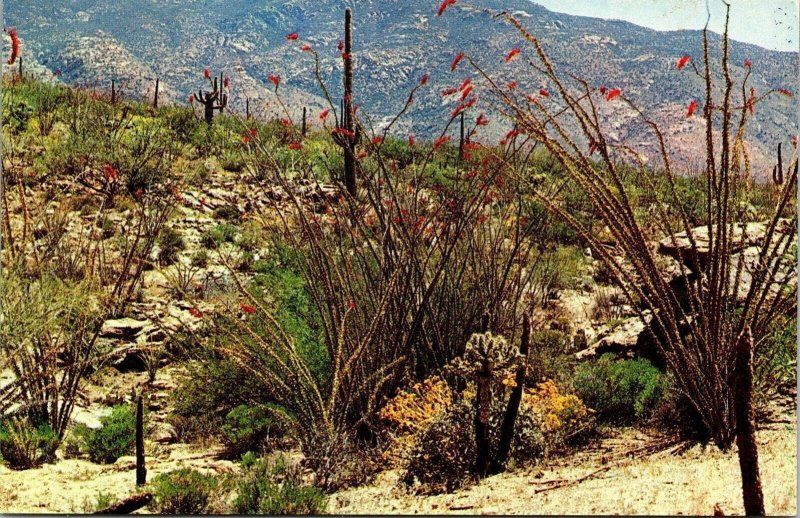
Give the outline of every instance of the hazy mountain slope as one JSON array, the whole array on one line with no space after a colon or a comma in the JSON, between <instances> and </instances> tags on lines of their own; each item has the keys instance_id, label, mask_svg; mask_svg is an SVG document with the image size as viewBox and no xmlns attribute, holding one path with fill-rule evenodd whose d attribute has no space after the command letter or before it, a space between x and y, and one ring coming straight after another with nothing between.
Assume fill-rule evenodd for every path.
<instances>
[{"instance_id":1,"label":"hazy mountain slope","mask_svg":"<svg viewBox=\"0 0 800 518\"><path fill-rule=\"evenodd\" d=\"M442 102L440 90L461 80L465 67L455 76L448 71L453 55L460 50L476 57L481 65L504 80L516 79L522 89L539 89L540 81L519 61L513 66L502 65L502 57L512 46L525 46L516 32L506 25L492 21L486 13L459 5L440 19L435 16L437 2L429 0L363 0L347 2L328 0L259 1L243 0L143 0L131 3L106 0L73 0L56 4L48 0L29 0L6 5L6 25L16 26L40 62L52 70L61 69L63 81L106 84L112 75L129 84L129 91L141 93L157 74L173 98L181 101L201 84L201 68L224 69L234 78L233 107L241 110L247 97L256 100L253 105L265 110L273 98L266 77L271 72L282 76L291 105L322 106L310 54L300 53L298 42L287 42L284 35L295 30L323 56L322 76L338 94L340 58L335 46L341 37L344 6L352 6L355 14L356 80L357 100L376 121L399 110L407 93L423 73L431 73L431 87L422 92L403 129L430 136L439 130L452 107ZM481 0L470 5L513 11L542 42L560 69L580 74L595 85L618 86L647 109L648 114L665 126L677 157L691 159L697 156L704 123L684 118L686 103L703 95L699 78L690 72L676 72L675 61L679 55L701 56L699 31L658 32L623 22L556 14L526 0ZM797 90L797 54L775 52L734 41L730 52L734 78L742 77L745 58L754 62L752 83L758 91L779 86ZM750 134L756 164L766 168L770 164L769 149L795 131L795 100L776 97L760 106ZM603 106L613 137L641 142L643 151L653 157L652 140L632 112L619 105ZM108 66L108 59L75 59L87 55L86 46L96 46L98 55L125 56L117 68ZM495 138L503 128L495 127L488 135Z\"/></svg>"}]
</instances>

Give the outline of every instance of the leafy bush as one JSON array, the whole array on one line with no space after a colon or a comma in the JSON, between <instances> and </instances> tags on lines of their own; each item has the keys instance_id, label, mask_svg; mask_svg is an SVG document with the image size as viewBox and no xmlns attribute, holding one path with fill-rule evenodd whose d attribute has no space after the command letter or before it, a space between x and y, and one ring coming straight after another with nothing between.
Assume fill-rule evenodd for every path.
<instances>
[{"instance_id":1,"label":"leafy bush","mask_svg":"<svg viewBox=\"0 0 800 518\"><path fill-rule=\"evenodd\" d=\"M220 430L222 441L226 448L228 454L236 458L248 452L261 452L266 451L267 441L270 437L281 436L286 432L286 425L269 408L262 406L239 405L228 413Z\"/></svg>"},{"instance_id":2,"label":"leafy bush","mask_svg":"<svg viewBox=\"0 0 800 518\"><path fill-rule=\"evenodd\" d=\"M631 419L648 417L653 409L661 402L668 390L668 378L646 359L624 360L617 360L613 354L607 353L594 362L581 364L575 371L574 384L578 396L597 412L598 418L613 422L623 422Z\"/></svg>"},{"instance_id":3,"label":"leafy bush","mask_svg":"<svg viewBox=\"0 0 800 518\"><path fill-rule=\"evenodd\" d=\"M135 441L135 414L131 405L120 405L112 408L111 414L100 418L101 428L91 429L83 425L79 425L75 432L81 440L81 448L88 454L91 461L96 463L107 464L113 463L120 457L132 453Z\"/></svg>"},{"instance_id":4,"label":"leafy bush","mask_svg":"<svg viewBox=\"0 0 800 518\"><path fill-rule=\"evenodd\" d=\"M183 251L186 247L184 239L179 231L171 227L165 227L158 237L159 253L158 257L160 262L165 265L173 264L177 261L179 252Z\"/></svg>"},{"instance_id":5,"label":"leafy bush","mask_svg":"<svg viewBox=\"0 0 800 518\"><path fill-rule=\"evenodd\" d=\"M792 392L788 389L796 386L797 346L797 322L795 317L777 317L770 327L770 331L766 339L757 349L754 356L754 378L756 406L763 409L778 394L786 394Z\"/></svg>"},{"instance_id":6,"label":"leafy bush","mask_svg":"<svg viewBox=\"0 0 800 518\"><path fill-rule=\"evenodd\" d=\"M154 478L151 483L153 499L149 506L150 511L157 514L179 514L183 515L206 514L212 495L218 484L216 477L204 474L194 470L184 468L162 474Z\"/></svg>"},{"instance_id":7,"label":"leafy bush","mask_svg":"<svg viewBox=\"0 0 800 518\"><path fill-rule=\"evenodd\" d=\"M325 507L325 497L321 490L303 483L296 468L287 466L283 458L279 456L276 460L262 459L244 467L245 471L238 485L238 494L234 502L235 512L239 514L282 515L321 515Z\"/></svg>"},{"instance_id":8,"label":"leafy bush","mask_svg":"<svg viewBox=\"0 0 800 518\"><path fill-rule=\"evenodd\" d=\"M216 226L204 234L201 239L201 244L205 247L215 249L220 245L226 243L234 243L240 231L234 225L228 224L222 224Z\"/></svg>"},{"instance_id":9,"label":"leafy bush","mask_svg":"<svg viewBox=\"0 0 800 518\"><path fill-rule=\"evenodd\" d=\"M0 455L5 464L10 468L16 470L23 470L37 467L46 462L52 462L55 458L55 451L58 445L58 438L54 431L46 423L35 427L28 419L20 418L9 418L0 425Z\"/></svg>"}]
</instances>

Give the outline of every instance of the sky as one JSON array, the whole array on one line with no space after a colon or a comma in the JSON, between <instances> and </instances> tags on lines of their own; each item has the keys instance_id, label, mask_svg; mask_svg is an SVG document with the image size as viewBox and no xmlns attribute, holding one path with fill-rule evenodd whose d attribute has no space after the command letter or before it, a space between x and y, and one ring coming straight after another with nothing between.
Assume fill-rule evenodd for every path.
<instances>
[{"instance_id":1,"label":"sky","mask_svg":"<svg viewBox=\"0 0 800 518\"><path fill-rule=\"evenodd\" d=\"M550 10L574 15L623 20L639 25L658 30L702 29L707 19L707 9L706 0L532 0ZM731 11L729 35L732 39L761 46L772 50L789 51L798 51L798 41L800 0L729 0ZM710 29L720 33L724 30L725 8L722 0L708 0L708 7L711 12Z\"/></svg>"}]
</instances>

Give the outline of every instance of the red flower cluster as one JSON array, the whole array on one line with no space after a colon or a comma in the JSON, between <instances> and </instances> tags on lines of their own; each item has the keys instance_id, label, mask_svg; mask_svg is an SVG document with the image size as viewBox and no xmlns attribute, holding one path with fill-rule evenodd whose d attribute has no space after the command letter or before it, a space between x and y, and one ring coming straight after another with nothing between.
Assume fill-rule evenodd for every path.
<instances>
[{"instance_id":1,"label":"red flower cluster","mask_svg":"<svg viewBox=\"0 0 800 518\"><path fill-rule=\"evenodd\" d=\"M203 74L204 74L204 78L209 79L211 78L211 72L209 68L205 68Z\"/></svg>"},{"instance_id":2,"label":"red flower cluster","mask_svg":"<svg viewBox=\"0 0 800 518\"><path fill-rule=\"evenodd\" d=\"M687 113L686 117L690 117L694 115L696 111L698 106L698 105L697 101L692 100L688 106Z\"/></svg>"},{"instance_id":3,"label":"red flower cluster","mask_svg":"<svg viewBox=\"0 0 800 518\"><path fill-rule=\"evenodd\" d=\"M540 88L539 93L540 96L545 97L549 97L550 95L548 91L544 88Z\"/></svg>"},{"instance_id":4,"label":"red flower cluster","mask_svg":"<svg viewBox=\"0 0 800 518\"><path fill-rule=\"evenodd\" d=\"M382 136L375 136L377 137L373 137L371 141L373 145L379 145L383 143L384 139L384 137Z\"/></svg>"},{"instance_id":5,"label":"red flower cluster","mask_svg":"<svg viewBox=\"0 0 800 518\"><path fill-rule=\"evenodd\" d=\"M268 75L268 80L274 84L276 89L277 89L279 85L281 80L280 76L272 74Z\"/></svg>"},{"instance_id":6,"label":"red flower cluster","mask_svg":"<svg viewBox=\"0 0 800 518\"><path fill-rule=\"evenodd\" d=\"M119 176L119 172L113 165L109 164L105 164L103 171L106 181L111 182L115 181Z\"/></svg>"},{"instance_id":7,"label":"red flower cluster","mask_svg":"<svg viewBox=\"0 0 800 518\"><path fill-rule=\"evenodd\" d=\"M285 38L289 41L294 41L298 39L299 37L298 33L294 32L295 33L288 34Z\"/></svg>"},{"instance_id":8,"label":"red flower cluster","mask_svg":"<svg viewBox=\"0 0 800 518\"><path fill-rule=\"evenodd\" d=\"M249 315L253 315L256 311L255 307L242 303L240 305L241 310L245 313Z\"/></svg>"},{"instance_id":9,"label":"red flower cluster","mask_svg":"<svg viewBox=\"0 0 800 518\"><path fill-rule=\"evenodd\" d=\"M408 143L409 147L414 147L416 142L415 139L415 137L413 133L410 133L408 136Z\"/></svg>"},{"instance_id":10,"label":"red flower cluster","mask_svg":"<svg viewBox=\"0 0 800 518\"><path fill-rule=\"evenodd\" d=\"M428 74L424 74L420 79L420 85L425 85L427 84L429 79L429 75Z\"/></svg>"},{"instance_id":11,"label":"red flower cluster","mask_svg":"<svg viewBox=\"0 0 800 518\"><path fill-rule=\"evenodd\" d=\"M677 64L677 69L680 70L686 65L690 62L691 58L690 56L686 55L678 59Z\"/></svg>"},{"instance_id":12,"label":"red flower cluster","mask_svg":"<svg viewBox=\"0 0 800 518\"><path fill-rule=\"evenodd\" d=\"M301 51L306 52L308 52L312 50L312 48L309 44L305 44L301 47Z\"/></svg>"},{"instance_id":13,"label":"red flower cluster","mask_svg":"<svg viewBox=\"0 0 800 518\"><path fill-rule=\"evenodd\" d=\"M606 95L606 101L610 101L617 97L621 95L621 90L618 88L613 88L615 89L610 89ZM602 93L602 88L601 91Z\"/></svg>"},{"instance_id":14,"label":"red flower cluster","mask_svg":"<svg viewBox=\"0 0 800 518\"><path fill-rule=\"evenodd\" d=\"M13 65L18 57L20 53L20 41L18 35L17 30L13 28L8 29L8 34L11 40L11 51L7 62L9 65Z\"/></svg>"},{"instance_id":15,"label":"red flower cluster","mask_svg":"<svg viewBox=\"0 0 800 518\"><path fill-rule=\"evenodd\" d=\"M329 109L324 109L326 110L321 111L319 115L319 119L322 121L325 121L329 115L330 111Z\"/></svg>"},{"instance_id":16,"label":"red flower cluster","mask_svg":"<svg viewBox=\"0 0 800 518\"><path fill-rule=\"evenodd\" d=\"M510 62L513 58L520 54L521 50L520 48L514 48L512 49L511 49L507 55L506 54L505 61L506 63Z\"/></svg>"},{"instance_id":17,"label":"red flower cluster","mask_svg":"<svg viewBox=\"0 0 800 518\"><path fill-rule=\"evenodd\" d=\"M485 126L489 124L489 120L486 118L484 113L481 113L478 117L476 121L476 126Z\"/></svg>"},{"instance_id":18,"label":"red flower cluster","mask_svg":"<svg viewBox=\"0 0 800 518\"><path fill-rule=\"evenodd\" d=\"M443 135L435 140L433 146L433 150L435 151L439 149L443 144L451 140L451 137L448 135Z\"/></svg>"},{"instance_id":19,"label":"red flower cluster","mask_svg":"<svg viewBox=\"0 0 800 518\"><path fill-rule=\"evenodd\" d=\"M449 6L455 5L457 0L443 0L440 5L437 12L437 16L441 16L444 12Z\"/></svg>"},{"instance_id":20,"label":"red flower cluster","mask_svg":"<svg viewBox=\"0 0 800 518\"><path fill-rule=\"evenodd\" d=\"M464 53L460 51L455 57L451 64L451 72L454 72L458 66L460 62L464 57Z\"/></svg>"},{"instance_id":21,"label":"red flower cluster","mask_svg":"<svg viewBox=\"0 0 800 518\"><path fill-rule=\"evenodd\" d=\"M287 145L288 149L293 150L298 150L302 149L302 145L299 143L294 142Z\"/></svg>"}]
</instances>

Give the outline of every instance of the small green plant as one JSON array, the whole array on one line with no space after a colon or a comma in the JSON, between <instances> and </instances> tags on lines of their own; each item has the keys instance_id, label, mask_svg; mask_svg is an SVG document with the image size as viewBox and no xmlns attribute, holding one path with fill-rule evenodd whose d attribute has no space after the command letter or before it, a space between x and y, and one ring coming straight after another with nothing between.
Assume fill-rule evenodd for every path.
<instances>
[{"instance_id":1,"label":"small green plant","mask_svg":"<svg viewBox=\"0 0 800 518\"><path fill-rule=\"evenodd\" d=\"M11 418L0 424L0 454L4 463L10 468L16 470L23 470L37 467L45 462L49 462L55 459L55 451L58 445L58 438L54 431L46 424L35 426L26 418Z\"/></svg>"},{"instance_id":2,"label":"small green plant","mask_svg":"<svg viewBox=\"0 0 800 518\"><path fill-rule=\"evenodd\" d=\"M165 265L169 265L175 263L178 258L178 254L186 248L185 242L180 232L172 227L165 227L162 231L158 238L159 252L158 258L161 263Z\"/></svg>"},{"instance_id":3,"label":"small green plant","mask_svg":"<svg viewBox=\"0 0 800 518\"><path fill-rule=\"evenodd\" d=\"M611 353L606 353L594 362L579 365L576 369L573 383L579 397L590 407L596 411L598 419L613 422L620 422L648 417L657 406L665 397L668 391L668 378L647 359L619 360Z\"/></svg>"},{"instance_id":4,"label":"small green plant","mask_svg":"<svg viewBox=\"0 0 800 518\"><path fill-rule=\"evenodd\" d=\"M95 513L109 507L117 501L116 497L112 494L101 491L94 497L93 501L88 498L90 497L85 497L83 507L84 512L88 514Z\"/></svg>"},{"instance_id":5,"label":"small green plant","mask_svg":"<svg viewBox=\"0 0 800 518\"><path fill-rule=\"evenodd\" d=\"M212 494L219 484L215 476L203 474L195 470L183 468L159 475L152 480L151 484L153 499L149 506L149 510L156 514L179 514L184 515L205 514L209 505Z\"/></svg>"},{"instance_id":6,"label":"small green plant","mask_svg":"<svg viewBox=\"0 0 800 518\"><path fill-rule=\"evenodd\" d=\"M88 454L91 461L96 463L107 464L113 463L120 457L131 453L135 442L135 414L133 408L129 405L120 405L112 408L111 414L100 418L101 428L91 429L83 425L78 425L75 431L76 435L81 439L81 448Z\"/></svg>"},{"instance_id":7,"label":"small green plant","mask_svg":"<svg viewBox=\"0 0 800 518\"><path fill-rule=\"evenodd\" d=\"M201 243L204 247L214 249L220 245L226 243L234 243L239 234L239 230L236 226L229 224L222 224L216 226L204 234L201 239Z\"/></svg>"},{"instance_id":8,"label":"small green plant","mask_svg":"<svg viewBox=\"0 0 800 518\"><path fill-rule=\"evenodd\" d=\"M321 490L303 483L296 468L288 466L282 456L275 459L261 459L243 467L245 471L238 485L238 494L234 502L234 511L239 514L284 515L317 515L323 513L325 506L325 497Z\"/></svg>"},{"instance_id":9,"label":"small green plant","mask_svg":"<svg viewBox=\"0 0 800 518\"><path fill-rule=\"evenodd\" d=\"M209 260L209 253L205 250L198 250L191 258L191 266L199 268L204 268L208 266Z\"/></svg>"},{"instance_id":10,"label":"small green plant","mask_svg":"<svg viewBox=\"0 0 800 518\"><path fill-rule=\"evenodd\" d=\"M268 408L261 406L238 405L228 413L221 428L221 438L229 454L235 458L249 452L261 452L265 450L267 440L272 436L281 436L285 431L285 427Z\"/></svg>"}]
</instances>

